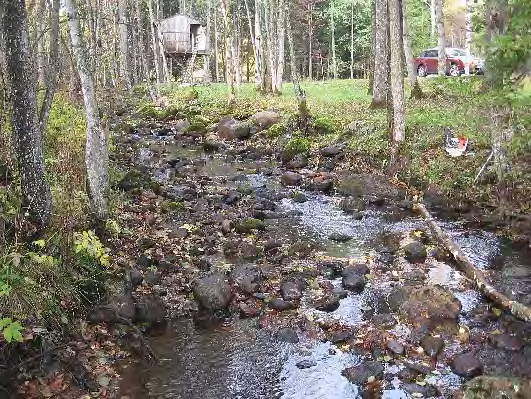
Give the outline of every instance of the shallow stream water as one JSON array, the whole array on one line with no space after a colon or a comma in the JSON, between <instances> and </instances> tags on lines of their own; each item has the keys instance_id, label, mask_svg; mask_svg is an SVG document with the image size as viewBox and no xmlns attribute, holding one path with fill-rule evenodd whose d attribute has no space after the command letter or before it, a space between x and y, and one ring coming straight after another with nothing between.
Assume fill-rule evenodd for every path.
<instances>
[{"instance_id":1,"label":"shallow stream water","mask_svg":"<svg viewBox=\"0 0 531 399\"><path fill-rule=\"evenodd\" d=\"M239 398L243 399L274 398L297 399L347 399L359 397L358 387L341 375L342 369L361 363L362 356L330 343L317 340L301 331L299 344L279 342L270 332L258 328L257 319L240 319L236 316L219 325L205 329L196 327L191 320L174 320L162 334L150 338L151 345L162 360L156 365L144 363L129 366L124 373L124 393L132 398L217 399ZM339 197L307 192L308 202L296 203L286 198L278 201L279 208L290 217L268 220L267 228L281 240L302 239L318 245L326 256L364 260L376 259L387 237L427 227L421 218L391 206L368 208L360 221L356 220L339 209ZM442 226L450 233L474 263L489 271L498 255L505 255L505 264L514 267L531 269L531 260L526 252L519 252L490 232L465 230L458 221L441 221ZM440 262L429 256L426 265L427 283L443 285L451 290L464 306L458 324L472 335L477 331L501 328L496 321L480 324L473 322L474 308L486 302L452 264ZM395 284L391 279L375 277L361 294L349 293L336 311L326 314L308 306L303 298L300 311L313 319L328 317L339 320L345 326L368 326L367 312L378 314L378 298ZM278 187L278 178L248 172L264 166L255 162L227 162L223 155L205 156L193 149L180 149L183 156L191 155L202 158L196 173L229 185L237 178L244 180L252 187ZM531 354L529 345L520 353L499 352L487 342L469 344L484 361L487 371L511 374L513 367L523 367L512 374L522 376L531 370L531 361L525 358ZM426 381L438 386L442 397L449 397L464 382L445 362L436 364ZM384 363L388 382L384 389L383 398L410 398L397 375L403 365L393 361ZM400 340L411 332L407 325L399 323L390 332ZM450 355L461 351L461 345L457 340L446 343L445 351ZM333 233L347 234L353 238L344 244L327 239ZM529 298L528 285L509 287L515 295ZM521 333L520 326L503 325L508 332ZM296 367L301 360L311 361L312 366L307 368ZM414 270L404 259L399 259L404 270ZM339 279L332 282L335 286L342 286Z\"/></svg>"}]
</instances>

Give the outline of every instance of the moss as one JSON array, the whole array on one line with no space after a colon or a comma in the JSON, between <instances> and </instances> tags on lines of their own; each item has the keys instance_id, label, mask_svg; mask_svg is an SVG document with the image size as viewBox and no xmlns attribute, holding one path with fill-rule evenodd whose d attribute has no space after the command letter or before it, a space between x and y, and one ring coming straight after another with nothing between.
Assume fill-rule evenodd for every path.
<instances>
[{"instance_id":1,"label":"moss","mask_svg":"<svg viewBox=\"0 0 531 399\"><path fill-rule=\"evenodd\" d=\"M306 138L302 137L294 137L288 141L284 147L283 151L285 156L292 159L295 155L308 153L310 151L311 145L310 141Z\"/></svg>"},{"instance_id":2,"label":"moss","mask_svg":"<svg viewBox=\"0 0 531 399\"><path fill-rule=\"evenodd\" d=\"M329 134L334 133L337 129L336 123L330 118L326 116L322 116L315 119L312 124L313 129L319 134Z\"/></svg>"},{"instance_id":3,"label":"moss","mask_svg":"<svg viewBox=\"0 0 531 399\"><path fill-rule=\"evenodd\" d=\"M269 129L265 130L264 129L264 134L267 138L271 139L275 139L279 137L280 137L286 133L286 128L283 124L279 123L274 123Z\"/></svg>"},{"instance_id":4,"label":"moss","mask_svg":"<svg viewBox=\"0 0 531 399\"><path fill-rule=\"evenodd\" d=\"M254 230L265 230L265 226L264 222L258 219L250 218L248 218L236 223L235 227L236 231L242 234L247 234L253 231Z\"/></svg>"},{"instance_id":5,"label":"moss","mask_svg":"<svg viewBox=\"0 0 531 399\"><path fill-rule=\"evenodd\" d=\"M141 172L136 169L132 169L127 172L119 182L118 185L119 188L125 191L128 191L134 189L144 188L150 185L151 181L148 176L145 175Z\"/></svg>"}]
</instances>

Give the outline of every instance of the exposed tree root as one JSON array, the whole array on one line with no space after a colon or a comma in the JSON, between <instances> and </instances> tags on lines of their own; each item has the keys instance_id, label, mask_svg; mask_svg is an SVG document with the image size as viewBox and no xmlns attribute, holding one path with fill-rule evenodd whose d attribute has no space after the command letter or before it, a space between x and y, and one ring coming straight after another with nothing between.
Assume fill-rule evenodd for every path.
<instances>
[{"instance_id":1,"label":"exposed tree root","mask_svg":"<svg viewBox=\"0 0 531 399\"><path fill-rule=\"evenodd\" d=\"M445 232L441 228L423 204L417 202L413 208L422 215L426 220L431 230L444 245L447 250L451 252L455 260L467 277L471 279L479 290L484 295L502 308L508 311L516 317L527 322L531 322L531 308L519 302L513 300L503 294L494 288L488 281L483 271L471 263L463 252L451 237Z\"/></svg>"}]
</instances>

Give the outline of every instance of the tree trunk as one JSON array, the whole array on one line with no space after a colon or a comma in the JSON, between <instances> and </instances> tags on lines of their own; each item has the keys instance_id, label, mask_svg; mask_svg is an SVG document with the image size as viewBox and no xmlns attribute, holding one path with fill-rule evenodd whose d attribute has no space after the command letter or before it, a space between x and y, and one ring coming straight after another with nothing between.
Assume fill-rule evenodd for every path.
<instances>
[{"instance_id":1,"label":"tree trunk","mask_svg":"<svg viewBox=\"0 0 531 399\"><path fill-rule=\"evenodd\" d=\"M260 57L260 52L258 47L260 40L260 36L259 9L259 0L255 0L255 20L254 25L252 20L248 2L248 0L244 0L247 16L250 36L254 54L255 62L255 86L256 90L261 90L262 86L261 82Z\"/></svg>"},{"instance_id":2,"label":"tree trunk","mask_svg":"<svg viewBox=\"0 0 531 399\"><path fill-rule=\"evenodd\" d=\"M369 76L368 88L367 93L372 96L373 95L374 83L375 56L376 52L376 5L375 0L372 0L372 14L371 35L372 33L371 42L370 67Z\"/></svg>"},{"instance_id":3,"label":"tree trunk","mask_svg":"<svg viewBox=\"0 0 531 399\"><path fill-rule=\"evenodd\" d=\"M331 43L332 61L332 65L333 79L337 79L338 76L337 71L336 46L335 35L335 12L334 1L336 0L331 0L330 3L330 12L331 34Z\"/></svg>"},{"instance_id":4,"label":"tree trunk","mask_svg":"<svg viewBox=\"0 0 531 399\"><path fill-rule=\"evenodd\" d=\"M138 38L137 44L139 47L137 50L140 55L142 72L140 74L141 80L144 81L149 75L149 70L145 50L146 48L145 43L144 28L142 14L142 0L135 0L136 26Z\"/></svg>"},{"instance_id":5,"label":"tree trunk","mask_svg":"<svg viewBox=\"0 0 531 399\"><path fill-rule=\"evenodd\" d=\"M43 87L46 83L46 78L45 74L46 72L45 49L44 42L45 44L45 24L46 18L45 18L47 6L46 4L46 0L39 0L39 5L37 10L36 21L36 38L37 42L35 48L37 49L36 53L36 57L38 78L38 87Z\"/></svg>"},{"instance_id":6,"label":"tree trunk","mask_svg":"<svg viewBox=\"0 0 531 399\"><path fill-rule=\"evenodd\" d=\"M509 312L516 317L527 322L531 322L531 308L523 304L513 300L500 292L493 286L488 281L483 271L471 263L467 256L463 252L451 237L450 235L444 232L423 204L418 203L414 205L414 209L422 215L426 220L430 228L437 238L452 255L456 262L464 273L476 286L480 292L499 306Z\"/></svg>"},{"instance_id":7,"label":"tree trunk","mask_svg":"<svg viewBox=\"0 0 531 399\"><path fill-rule=\"evenodd\" d=\"M313 4L311 0L310 0L308 6L308 42L309 49L308 62L308 79L311 81L313 78L313 50L312 46L313 40Z\"/></svg>"},{"instance_id":8,"label":"tree trunk","mask_svg":"<svg viewBox=\"0 0 531 399\"><path fill-rule=\"evenodd\" d=\"M49 184L47 180L44 162L42 136L37 117L36 82L35 70L30 47L26 6L24 0L3 0L0 6L5 47L9 51L5 52L7 74L10 84L12 96L12 116L11 120L14 138L15 152L17 161L23 200L23 207L27 209L29 215L39 228L45 228L50 221L51 209L51 194Z\"/></svg>"},{"instance_id":9,"label":"tree trunk","mask_svg":"<svg viewBox=\"0 0 531 399\"><path fill-rule=\"evenodd\" d=\"M403 33L404 51L407 68L408 76L409 81L411 90L411 98L415 98L418 99L422 98L423 94L417 78L417 72L415 67L411 39L409 32L406 14L405 4L405 0L401 0L402 6L403 29Z\"/></svg>"},{"instance_id":10,"label":"tree trunk","mask_svg":"<svg viewBox=\"0 0 531 399\"><path fill-rule=\"evenodd\" d=\"M465 64L465 75L470 75L471 52L472 32L471 9L471 0L465 0L465 48L467 55L467 61Z\"/></svg>"},{"instance_id":11,"label":"tree trunk","mask_svg":"<svg viewBox=\"0 0 531 399\"><path fill-rule=\"evenodd\" d=\"M53 0L51 13L50 42L49 59L46 68L46 89L39 117L40 128L43 135L45 134L49 115L57 84L57 74L60 66L59 59L59 22L60 0Z\"/></svg>"},{"instance_id":12,"label":"tree trunk","mask_svg":"<svg viewBox=\"0 0 531 399\"><path fill-rule=\"evenodd\" d=\"M236 102L235 79L236 72L234 56L235 56L233 44L234 43L233 34L233 28L230 22L230 0L220 0L221 9L224 23L225 47L225 60L228 89L228 103L229 107L234 106Z\"/></svg>"},{"instance_id":13,"label":"tree trunk","mask_svg":"<svg viewBox=\"0 0 531 399\"><path fill-rule=\"evenodd\" d=\"M444 25L443 4L443 0L435 0L436 20L437 24L438 38L438 72L439 76L446 76L446 60L445 37Z\"/></svg>"},{"instance_id":14,"label":"tree trunk","mask_svg":"<svg viewBox=\"0 0 531 399\"><path fill-rule=\"evenodd\" d=\"M277 56L276 90L279 94L282 90L284 69L285 51L285 27L286 19L285 0L278 0L278 10L277 31L278 39L276 58Z\"/></svg>"},{"instance_id":15,"label":"tree trunk","mask_svg":"<svg viewBox=\"0 0 531 399\"><path fill-rule=\"evenodd\" d=\"M371 108L385 108L387 104L388 81L389 69L389 49L388 42L389 38L388 23L387 0L376 0L375 15L375 42L373 88L373 96Z\"/></svg>"},{"instance_id":16,"label":"tree trunk","mask_svg":"<svg viewBox=\"0 0 531 399\"><path fill-rule=\"evenodd\" d=\"M437 25L436 16L436 1L438 0L430 0L430 10L431 30L431 38L432 42L435 41Z\"/></svg>"},{"instance_id":17,"label":"tree trunk","mask_svg":"<svg viewBox=\"0 0 531 399\"><path fill-rule=\"evenodd\" d=\"M97 220L105 220L108 216L107 196L109 188L108 166L109 162L108 145L108 137L101 124L96 103L93 78L88 67L87 58L87 50L81 30L77 6L75 0L65 0L65 8L67 12L72 48L76 59L77 69L81 82L86 113L87 128L85 162L86 162L88 190L92 210Z\"/></svg>"},{"instance_id":18,"label":"tree trunk","mask_svg":"<svg viewBox=\"0 0 531 399\"><path fill-rule=\"evenodd\" d=\"M131 83L129 67L130 60L128 48L128 34L126 14L126 0L118 0L118 12L117 19L118 25L119 47L119 52L120 56L119 61L119 71L120 77L126 90L131 90Z\"/></svg>"},{"instance_id":19,"label":"tree trunk","mask_svg":"<svg viewBox=\"0 0 531 399\"><path fill-rule=\"evenodd\" d=\"M153 57L153 62L155 71L157 86L161 81L161 67L158 54L158 47L157 42L158 40L155 27L156 23L153 10L152 0L147 0L148 8L149 12L150 22L151 37Z\"/></svg>"},{"instance_id":20,"label":"tree trunk","mask_svg":"<svg viewBox=\"0 0 531 399\"><path fill-rule=\"evenodd\" d=\"M400 0L389 0L390 63L391 92L392 102L392 124L391 137L392 139L391 148L390 171L394 174L398 156L400 143L405 139L405 113L403 59L402 24Z\"/></svg>"},{"instance_id":21,"label":"tree trunk","mask_svg":"<svg viewBox=\"0 0 531 399\"><path fill-rule=\"evenodd\" d=\"M211 58L210 43L212 11L212 7L211 0L207 0L207 17L206 30L205 35L206 33L206 46L208 50L209 48L209 52L204 58L204 65L205 75L204 79L205 83L211 83L211 72L210 68Z\"/></svg>"},{"instance_id":22,"label":"tree trunk","mask_svg":"<svg viewBox=\"0 0 531 399\"><path fill-rule=\"evenodd\" d=\"M218 23L217 24L218 18L218 14L216 10L214 13L214 52L215 68L215 72L216 82L220 82L219 57L220 59L219 52L219 47L218 42L219 38Z\"/></svg>"},{"instance_id":23,"label":"tree trunk","mask_svg":"<svg viewBox=\"0 0 531 399\"><path fill-rule=\"evenodd\" d=\"M350 54L350 79L354 79L354 1L351 5L351 31Z\"/></svg>"}]
</instances>

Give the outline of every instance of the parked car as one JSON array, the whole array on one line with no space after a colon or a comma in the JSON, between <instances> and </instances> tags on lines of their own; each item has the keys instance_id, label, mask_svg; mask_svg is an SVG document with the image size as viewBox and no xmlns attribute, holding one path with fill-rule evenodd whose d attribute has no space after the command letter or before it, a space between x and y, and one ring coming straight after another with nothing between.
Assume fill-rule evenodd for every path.
<instances>
[{"instance_id":1,"label":"parked car","mask_svg":"<svg viewBox=\"0 0 531 399\"><path fill-rule=\"evenodd\" d=\"M484 67L484 61L478 57L472 55L468 56L466 50L457 48L446 48L446 74L455 77L459 76L465 72L465 66L470 64L470 73L478 74L483 73ZM421 53L420 56L414 59L415 66L418 76L424 77L430 74L438 74L438 48L432 48Z\"/></svg>"}]
</instances>

